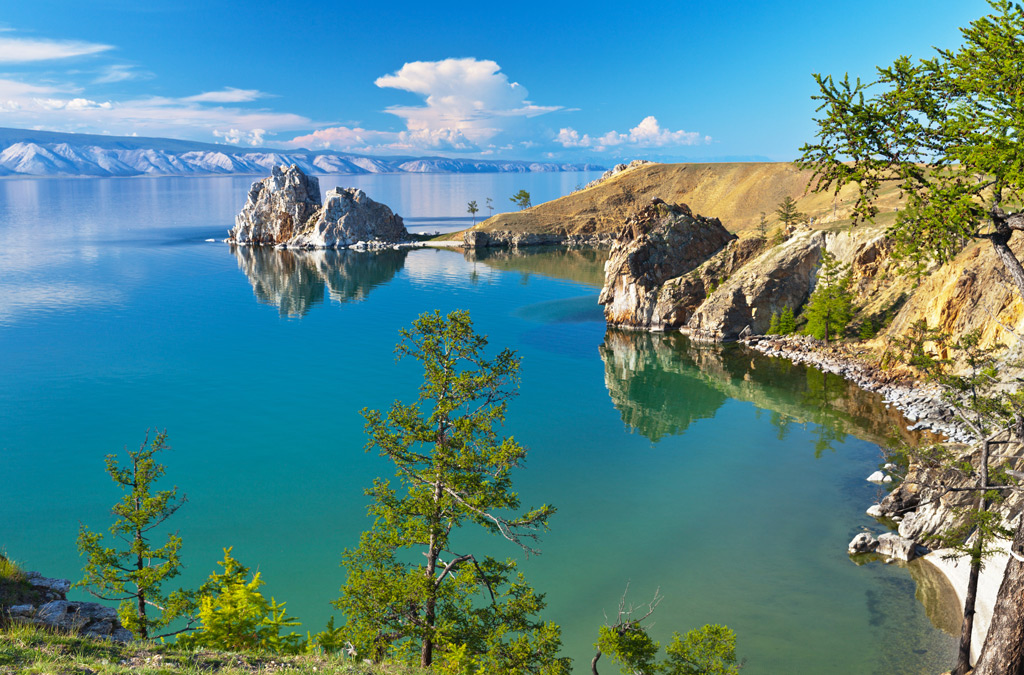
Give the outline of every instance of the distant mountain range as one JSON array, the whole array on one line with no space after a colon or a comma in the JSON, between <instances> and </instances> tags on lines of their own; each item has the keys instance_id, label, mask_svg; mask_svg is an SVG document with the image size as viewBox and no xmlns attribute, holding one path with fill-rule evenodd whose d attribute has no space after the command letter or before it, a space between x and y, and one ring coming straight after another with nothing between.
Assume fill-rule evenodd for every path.
<instances>
[{"instance_id":1,"label":"distant mountain range","mask_svg":"<svg viewBox=\"0 0 1024 675\"><path fill-rule=\"evenodd\" d=\"M61 176L212 175L218 174L264 175L275 165L297 165L306 173L329 174L424 173L466 173L596 171L605 168L597 165L497 160L456 159L440 157L372 157L324 151L299 150L292 152L269 149L252 149L171 139L75 134L7 128L0 128L0 175Z\"/></svg>"}]
</instances>

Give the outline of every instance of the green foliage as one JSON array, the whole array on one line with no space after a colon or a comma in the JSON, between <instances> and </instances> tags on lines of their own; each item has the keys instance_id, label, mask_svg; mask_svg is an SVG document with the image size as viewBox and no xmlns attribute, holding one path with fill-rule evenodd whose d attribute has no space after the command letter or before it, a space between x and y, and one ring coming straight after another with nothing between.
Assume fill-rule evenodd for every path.
<instances>
[{"instance_id":1,"label":"green foliage","mask_svg":"<svg viewBox=\"0 0 1024 675\"><path fill-rule=\"evenodd\" d=\"M532 205L530 193L523 189L521 189L509 199L522 210L528 208Z\"/></svg>"},{"instance_id":2,"label":"green foliage","mask_svg":"<svg viewBox=\"0 0 1024 675\"><path fill-rule=\"evenodd\" d=\"M486 200L486 207L489 211L489 215L493 215L494 205L493 207L493 202L491 197L487 197Z\"/></svg>"},{"instance_id":3,"label":"green foliage","mask_svg":"<svg viewBox=\"0 0 1024 675\"><path fill-rule=\"evenodd\" d=\"M599 637L594 647L603 655L607 655L614 663L620 666L620 672L624 675L647 673L655 673L660 669L656 659L660 644L651 639L647 632L638 622L627 621L618 626L602 626L599 630Z\"/></svg>"},{"instance_id":4,"label":"green foliage","mask_svg":"<svg viewBox=\"0 0 1024 675\"><path fill-rule=\"evenodd\" d=\"M179 636L178 643L187 648L201 647L227 651L259 651L280 654L298 654L305 648L305 642L294 632L281 636L282 629L299 625L298 621L286 615L284 603L277 603L273 598L268 601L259 590L264 584L258 571L249 578L249 569L231 556L231 548L225 548L224 560L218 563L224 570L220 573L214 572L199 593L198 617L200 625L193 634Z\"/></svg>"},{"instance_id":5,"label":"green foliage","mask_svg":"<svg viewBox=\"0 0 1024 675\"><path fill-rule=\"evenodd\" d=\"M154 491L154 485L165 473L165 467L154 460L155 454L168 449L166 432L160 432L147 447L148 436L137 451L127 451L130 460L122 467L114 454L106 456L106 471L125 494L112 509L115 520L109 529L112 539L122 544L121 549L104 547L102 534L91 532L85 525L79 526L78 551L87 558L83 578L76 586L84 586L92 595L105 600L120 601L118 613L123 625L139 639L158 637L151 632L165 628L177 619L189 616L195 607L193 594L180 589L167 594L163 592L163 584L179 575L181 567L179 552L183 540L176 534L168 534L163 546L155 547L151 541L154 532L185 503L185 496L178 497L177 486L169 490Z\"/></svg>"},{"instance_id":6,"label":"green foliage","mask_svg":"<svg viewBox=\"0 0 1024 675\"><path fill-rule=\"evenodd\" d=\"M767 332L768 335L777 335L780 333L779 328L779 318L778 314L773 312Z\"/></svg>"},{"instance_id":7,"label":"green foliage","mask_svg":"<svg viewBox=\"0 0 1024 675\"><path fill-rule=\"evenodd\" d=\"M678 633L674 634L672 642L666 647L667 658L664 671L672 675L737 675L742 665L737 661L735 633L725 626L717 624L709 624L697 629L691 630L681 637Z\"/></svg>"},{"instance_id":8,"label":"green foliage","mask_svg":"<svg viewBox=\"0 0 1024 675\"><path fill-rule=\"evenodd\" d=\"M793 334L796 330L796 323L793 311L791 307L785 307L782 312L779 318L779 322L778 326L779 334L786 335Z\"/></svg>"},{"instance_id":9,"label":"green foliage","mask_svg":"<svg viewBox=\"0 0 1024 675\"><path fill-rule=\"evenodd\" d=\"M555 510L548 505L511 517L521 504L512 487L511 472L524 461L526 450L511 438L500 438L495 428L503 422L508 401L516 394L520 360L507 348L488 361L484 356L487 339L475 333L468 312L456 311L443 318L438 312L422 314L409 329L403 329L396 350L399 358L410 356L423 364L424 376L417 402L408 405L397 400L385 415L376 410L363 410L369 437L367 449L375 449L396 465L396 486L379 478L366 493L373 499L368 511L375 521L371 529L363 533L357 548L344 551L343 562L349 574L336 605L348 618L343 632L361 656L378 661L388 658L409 661L417 655L422 666L431 666L437 651L441 663L471 665L492 672L562 673L568 662L555 656L560 646L558 627L535 618L545 602L515 570L515 563L469 553L456 535L463 526L474 525L522 546L527 552Z\"/></svg>"},{"instance_id":10,"label":"green foliage","mask_svg":"<svg viewBox=\"0 0 1024 675\"><path fill-rule=\"evenodd\" d=\"M467 205L467 212L473 216L473 224L475 227L475 221L476 213L478 213L480 209L479 208L476 201L469 201Z\"/></svg>"},{"instance_id":11,"label":"green foliage","mask_svg":"<svg viewBox=\"0 0 1024 675\"><path fill-rule=\"evenodd\" d=\"M938 49L934 58L916 60L902 55L890 67L878 68L875 82L814 75L820 91L817 141L801 147L800 167L814 170L814 191L838 191L846 184L857 183L858 195L854 210L856 220L872 219L878 212L876 203L880 187L888 180L896 184L906 199L906 207L900 210L891 233L897 250L919 273L925 260L948 261L973 237L989 238L1019 289L1024 285L1024 271L1007 244L1020 214L1005 214L1000 205L1021 203L1024 194L1024 162L1019 131L1024 125L1024 112L1019 93L1024 85L1024 9L1010 0L991 0L992 13L961 29L964 43L955 50Z\"/></svg>"},{"instance_id":12,"label":"green foliage","mask_svg":"<svg viewBox=\"0 0 1024 675\"><path fill-rule=\"evenodd\" d=\"M807 322L804 332L817 338L827 341L831 338L841 337L853 315L851 284L851 276L845 265L839 263L833 255L824 251L815 290L810 299L804 312Z\"/></svg>"},{"instance_id":13,"label":"green foliage","mask_svg":"<svg viewBox=\"0 0 1024 675\"><path fill-rule=\"evenodd\" d=\"M869 318L865 318L861 325L858 333L860 340L869 340L874 338L877 334L877 328L874 321Z\"/></svg>"},{"instance_id":14,"label":"green foliage","mask_svg":"<svg viewBox=\"0 0 1024 675\"><path fill-rule=\"evenodd\" d=\"M781 223L786 227L792 227L806 218L806 214L799 212L796 206L796 203L788 194L777 206L775 213ZM762 222L764 217L762 213Z\"/></svg>"}]
</instances>

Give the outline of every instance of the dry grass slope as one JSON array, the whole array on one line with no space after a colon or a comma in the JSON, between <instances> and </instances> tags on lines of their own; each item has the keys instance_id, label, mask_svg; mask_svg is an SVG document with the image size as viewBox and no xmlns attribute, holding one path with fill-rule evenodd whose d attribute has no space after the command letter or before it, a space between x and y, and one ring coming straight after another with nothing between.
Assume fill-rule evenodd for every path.
<instances>
[{"instance_id":1,"label":"dry grass slope","mask_svg":"<svg viewBox=\"0 0 1024 675\"><path fill-rule=\"evenodd\" d=\"M672 202L688 204L695 213L720 219L725 227L735 233L750 231L757 226L760 213L765 212L772 227L778 222L773 212L787 195L797 201L798 209L822 224L836 226L848 224L856 188L846 187L835 200L832 194L809 194L807 188L811 172L799 170L793 163L709 163L705 164L649 164L623 172L595 186L520 212L498 214L477 225L477 229L534 232L564 231L573 234L615 231L631 210L634 203L648 203L654 196ZM896 189L890 188L883 191L879 204L881 214L889 214L901 203ZM880 222L892 219L883 215Z\"/></svg>"}]
</instances>

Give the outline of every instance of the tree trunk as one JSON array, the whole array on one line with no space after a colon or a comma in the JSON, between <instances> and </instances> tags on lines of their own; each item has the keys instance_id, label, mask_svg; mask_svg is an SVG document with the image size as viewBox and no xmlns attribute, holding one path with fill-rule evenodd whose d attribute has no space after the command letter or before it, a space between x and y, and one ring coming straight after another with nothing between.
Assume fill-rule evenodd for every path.
<instances>
[{"instance_id":1,"label":"tree trunk","mask_svg":"<svg viewBox=\"0 0 1024 675\"><path fill-rule=\"evenodd\" d=\"M599 675L597 668L597 663L603 653L598 648L597 652L593 658L591 664L591 675Z\"/></svg>"},{"instance_id":2,"label":"tree trunk","mask_svg":"<svg viewBox=\"0 0 1024 675\"><path fill-rule=\"evenodd\" d=\"M963 621L959 645L957 665L952 675L966 675L970 669L971 659L971 645L978 583L980 574L980 560L972 554L972 562L965 601Z\"/></svg>"},{"instance_id":3,"label":"tree trunk","mask_svg":"<svg viewBox=\"0 0 1024 675\"><path fill-rule=\"evenodd\" d=\"M436 576L437 561L440 554L439 536L440 514L438 508L442 494L442 487L440 482L435 484L433 498L435 506L427 554L427 566L426 571L428 595L425 602L424 621L426 631L421 648L421 667L428 668L432 665L433 649L434 645L433 632L436 619L436 602L438 590Z\"/></svg>"},{"instance_id":4,"label":"tree trunk","mask_svg":"<svg viewBox=\"0 0 1024 675\"><path fill-rule=\"evenodd\" d=\"M989 630L975 670L973 675L1024 675L1024 562L1012 555L1008 562L998 594ZM1024 516L1021 516L1015 537L1010 549L1018 555L1024 554Z\"/></svg>"},{"instance_id":5,"label":"tree trunk","mask_svg":"<svg viewBox=\"0 0 1024 675\"><path fill-rule=\"evenodd\" d=\"M995 227L995 232L986 236L990 241L998 257L1017 288L1020 295L1024 298L1024 267L1009 246L1009 241L1013 231L1008 221L1012 218L1005 215L993 214L993 223Z\"/></svg>"}]
</instances>

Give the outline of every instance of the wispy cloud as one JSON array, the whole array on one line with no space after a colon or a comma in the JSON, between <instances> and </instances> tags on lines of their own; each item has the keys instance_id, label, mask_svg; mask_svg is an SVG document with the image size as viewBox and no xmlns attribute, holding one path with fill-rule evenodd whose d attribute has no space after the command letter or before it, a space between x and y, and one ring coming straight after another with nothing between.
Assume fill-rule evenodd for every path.
<instances>
[{"instance_id":1,"label":"wispy cloud","mask_svg":"<svg viewBox=\"0 0 1024 675\"><path fill-rule=\"evenodd\" d=\"M626 133L620 133L613 130L599 136L593 137L587 134L581 134L573 128L561 128L555 140L564 148L588 148L599 152L619 146L627 146L635 148L663 148L699 145L710 143L711 137L699 133L680 130L674 131L662 128L654 116L647 116L641 122Z\"/></svg>"},{"instance_id":2,"label":"wispy cloud","mask_svg":"<svg viewBox=\"0 0 1024 675\"><path fill-rule=\"evenodd\" d=\"M196 95L187 97L181 100L191 102L234 103L239 103L250 102L261 98L265 98L272 95L253 89L240 89L227 86L224 90L207 92Z\"/></svg>"},{"instance_id":3,"label":"wispy cloud","mask_svg":"<svg viewBox=\"0 0 1024 675\"><path fill-rule=\"evenodd\" d=\"M104 68L100 75L92 81L95 84L108 84L122 82L131 80L150 79L154 77L153 73L136 68L135 66L122 64L114 64Z\"/></svg>"},{"instance_id":4,"label":"wispy cloud","mask_svg":"<svg viewBox=\"0 0 1024 675\"><path fill-rule=\"evenodd\" d=\"M81 41L41 39L37 38L11 37L0 35L0 63L15 64L57 60L96 54L111 50L114 46Z\"/></svg>"}]
</instances>

